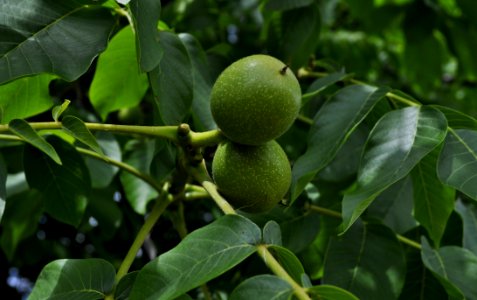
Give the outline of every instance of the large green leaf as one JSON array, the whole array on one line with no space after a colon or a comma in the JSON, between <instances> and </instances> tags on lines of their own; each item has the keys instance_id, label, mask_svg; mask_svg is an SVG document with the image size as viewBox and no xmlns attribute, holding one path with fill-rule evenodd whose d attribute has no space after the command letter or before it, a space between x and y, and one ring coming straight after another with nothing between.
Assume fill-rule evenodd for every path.
<instances>
[{"instance_id":1,"label":"large green leaf","mask_svg":"<svg viewBox=\"0 0 477 300\"><path fill-rule=\"evenodd\" d=\"M17 247L21 241L32 235L37 231L38 221L43 212L43 202L41 198L41 194L35 190L28 190L21 193L11 196L6 203L5 209L5 213L2 220L2 234L0 238L0 243L8 259L13 260Z\"/></svg>"},{"instance_id":2,"label":"large green leaf","mask_svg":"<svg viewBox=\"0 0 477 300\"><path fill-rule=\"evenodd\" d=\"M0 84L20 77L42 73L54 73L66 80L71 81L77 78L86 71L94 59L106 46L110 34L115 24L115 19L107 8L101 7L98 1L90 0L61 1L47 0L35 0L9 1L3 0L1 4L0 17L0 35L2 39L0 43Z\"/></svg>"},{"instance_id":3,"label":"large green leaf","mask_svg":"<svg viewBox=\"0 0 477 300\"><path fill-rule=\"evenodd\" d=\"M53 104L52 98L49 94L49 83L54 77L47 74L22 78L0 86L0 122L5 124L14 119L20 119L29 117L45 111L50 108Z\"/></svg>"},{"instance_id":4,"label":"large green leaf","mask_svg":"<svg viewBox=\"0 0 477 300\"><path fill-rule=\"evenodd\" d=\"M444 183L455 188L471 197L472 199L477 200L477 131L462 129L458 129L456 130L450 130L445 140L444 146L439 157L438 166L438 175L440 180Z\"/></svg>"},{"instance_id":5,"label":"large green leaf","mask_svg":"<svg viewBox=\"0 0 477 300\"><path fill-rule=\"evenodd\" d=\"M309 294L310 294L317 297L317 299L324 300L358 300L358 298L350 292L338 287L330 285L318 285L320 286L315 286L311 288L308 290Z\"/></svg>"},{"instance_id":6,"label":"large green leaf","mask_svg":"<svg viewBox=\"0 0 477 300\"><path fill-rule=\"evenodd\" d=\"M65 116L62 121L62 126L65 131L79 141L83 143L99 154L103 155L103 152L96 139L86 126L82 120L74 116Z\"/></svg>"},{"instance_id":7,"label":"large green leaf","mask_svg":"<svg viewBox=\"0 0 477 300\"><path fill-rule=\"evenodd\" d=\"M459 213L463 220L463 247L468 249L477 255L477 204L473 203L466 203L459 199L456 203L456 211Z\"/></svg>"},{"instance_id":8,"label":"large green leaf","mask_svg":"<svg viewBox=\"0 0 477 300\"><path fill-rule=\"evenodd\" d=\"M468 115L462 112L445 106L433 105L433 107L437 108L444 114L447 120L448 126L454 129L468 129L477 130L477 120L471 116Z\"/></svg>"},{"instance_id":9,"label":"large green leaf","mask_svg":"<svg viewBox=\"0 0 477 300\"><path fill-rule=\"evenodd\" d=\"M3 157L0 152L0 222L1 224L3 214L5 209L6 193L6 183L8 174L7 171L5 162Z\"/></svg>"},{"instance_id":10,"label":"large green leaf","mask_svg":"<svg viewBox=\"0 0 477 300\"><path fill-rule=\"evenodd\" d=\"M180 38L172 32L163 31L159 33L161 46L164 50L164 56L159 66L150 72L149 80L156 98L156 102L162 121L167 125L176 125L182 122L187 115L189 114L193 98L193 75L192 64L188 55L186 48Z\"/></svg>"},{"instance_id":11,"label":"large green leaf","mask_svg":"<svg viewBox=\"0 0 477 300\"><path fill-rule=\"evenodd\" d=\"M241 216L235 215L226 215L212 223L189 234L179 245L155 259L142 268L131 291L130 300L155 299L159 300L172 299L218 276L236 265L256 251L255 245L261 241L261 232L259 227L249 220Z\"/></svg>"},{"instance_id":12,"label":"large green leaf","mask_svg":"<svg viewBox=\"0 0 477 300\"><path fill-rule=\"evenodd\" d=\"M418 163L411 173L412 173L414 195L414 215L416 219L427 231L430 237L434 242L438 246L446 228L447 221L451 214L454 208L455 190L442 184L437 177L436 167L440 148L436 148Z\"/></svg>"},{"instance_id":13,"label":"large green leaf","mask_svg":"<svg viewBox=\"0 0 477 300\"><path fill-rule=\"evenodd\" d=\"M32 147L26 147L24 151L24 159L25 173L28 183L31 188L35 188L42 192L45 205L45 209L51 216L60 221L74 226L78 226L81 220L87 204L87 196L91 188L91 184L88 170L82 158L71 145L67 143L55 136L51 136L49 141L56 149L63 163L62 165L58 165L42 152Z\"/></svg>"},{"instance_id":14,"label":"large green leaf","mask_svg":"<svg viewBox=\"0 0 477 300\"><path fill-rule=\"evenodd\" d=\"M251 299L258 300L290 300L294 291L289 283L278 277L273 275L259 275L247 279L237 286L231 294L229 300L247 300Z\"/></svg>"},{"instance_id":15,"label":"large green leaf","mask_svg":"<svg viewBox=\"0 0 477 300\"><path fill-rule=\"evenodd\" d=\"M104 260L92 258L90 259L64 259L53 261L46 265L42 270L28 299L30 300L51 299L73 299L90 300L103 299L113 288L115 276L115 269L110 263Z\"/></svg>"},{"instance_id":16,"label":"large green leaf","mask_svg":"<svg viewBox=\"0 0 477 300\"><path fill-rule=\"evenodd\" d=\"M130 26L126 26L113 37L105 52L100 55L94 77L89 92L91 102L95 109L101 116L104 121L109 113L123 108L127 108L136 106L144 96L148 87L147 75L140 72L136 57L136 52L134 34ZM127 73L127 80L124 79Z\"/></svg>"},{"instance_id":17,"label":"large green leaf","mask_svg":"<svg viewBox=\"0 0 477 300\"><path fill-rule=\"evenodd\" d=\"M383 116L374 127L368 139L361 161L361 166L358 174L357 187L345 195L342 203L343 227L343 232L347 230L382 191L408 174L418 162L443 141L447 130L447 124L444 115L439 111L430 107L420 107L414 106L392 111Z\"/></svg>"},{"instance_id":18,"label":"large green leaf","mask_svg":"<svg viewBox=\"0 0 477 300\"><path fill-rule=\"evenodd\" d=\"M347 139L351 133L371 110L377 102L383 98L388 89L379 89L366 85L353 85L344 88L339 91L328 101L323 106L316 115L308 137L308 148L305 154L298 159L293 166L291 192L291 198L293 202L296 199L310 180L331 161L339 149Z\"/></svg>"},{"instance_id":19,"label":"large green leaf","mask_svg":"<svg viewBox=\"0 0 477 300\"><path fill-rule=\"evenodd\" d=\"M9 127L10 131L11 131L31 145L40 150L51 158L55 162L61 165L62 161L53 147L30 126L26 121L19 119L15 119L9 122Z\"/></svg>"},{"instance_id":20,"label":"large green leaf","mask_svg":"<svg viewBox=\"0 0 477 300\"><path fill-rule=\"evenodd\" d=\"M435 274L450 296L454 299L477 299L477 271L477 256L470 251L466 249L455 246L449 246L443 247L438 250L432 249L426 239L422 237L422 259L426 267Z\"/></svg>"},{"instance_id":21,"label":"large green leaf","mask_svg":"<svg viewBox=\"0 0 477 300\"><path fill-rule=\"evenodd\" d=\"M345 234L331 239L325 257L323 283L335 285L351 292L361 299L397 299L403 286L406 266L403 250L394 233L388 228L382 225L358 222Z\"/></svg>"},{"instance_id":22,"label":"large green leaf","mask_svg":"<svg viewBox=\"0 0 477 300\"><path fill-rule=\"evenodd\" d=\"M163 52L159 42L158 32L157 28L161 11L161 2L156 0L132 0L129 5L136 34L136 43L137 55L141 68L144 72L148 72L157 67L162 57Z\"/></svg>"}]
</instances>

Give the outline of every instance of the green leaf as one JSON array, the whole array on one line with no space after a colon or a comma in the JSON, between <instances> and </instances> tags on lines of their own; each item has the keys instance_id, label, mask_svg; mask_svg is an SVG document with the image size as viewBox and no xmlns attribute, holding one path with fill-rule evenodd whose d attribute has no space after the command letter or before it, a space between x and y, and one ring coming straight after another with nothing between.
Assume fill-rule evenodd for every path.
<instances>
[{"instance_id":1,"label":"green leaf","mask_svg":"<svg viewBox=\"0 0 477 300\"><path fill-rule=\"evenodd\" d=\"M462 13L466 16L469 21L474 23L474 25L477 25L477 13L475 9L475 2L472 0L456 0L456 2L461 9Z\"/></svg>"},{"instance_id":2,"label":"green leaf","mask_svg":"<svg viewBox=\"0 0 477 300\"><path fill-rule=\"evenodd\" d=\"M90 300L103 299L113 288L115 276L115 269L110 263L102 259L90 258L92 259L66 259L56 260L46 265L41 272L29 297L30 300L51 299L75 299Z\"/></svg>"},{"instance_id":3,"label":"green leaf","mask_svg":"<svg viewBox=\"0 0 477 300\"><path fill-rule=\"evenodd\" d=\"M272 220L266 223L263 229L263 243L268 244L282 246L282 240L280 226L277 222L276 222Z\"/></svg>"},{"instance_id":4,"label":"green leaf","mask_svg":"<svg viewBox=\"0 0 477 300\"><path fill-rule=\"evenodd\" d=\"M123 214L117 203L114 200L114 189L102 189L100 190L93 190L88 200L88 206L87 208L92 217L94 217L98 222L98 229L104 238L105 239L109 239L113 238L117 230L120 226L122 222L123 218Z\"/></svg>"},{"instance_id":5,"label":"green leaf","mask_svg":"<svg viewBox=\"0 0 477 300\"><path fill-rule=\"evenodd\" d=\"M463 219L463 247L471 251L477 255L477 234L476 236L477 228L477 205L474 203L466 203L459 199L456 203L456 210Z\"/></svg>"},{"instance_id":6,"label":"green leaf","mask_svg":"<svg viewBox=\"0 0 477 300\"><path fill-rule=\"evenodd\" d=\"M342 204L343 223L342 228L344 233L349 228L380 193L394 183L406 176L418 162L443 141L447 128L446 119L440 111L430 107L420 107L414 106L392 111L383 116L374 127L368 139L361 161L361 166L358 173L357 186L355 190L345 194Z\"/></svg>"},{"instance_id":7,"label":"green leaf","mask_svg":"<svg viewBox=\"0 0 477 300\"><path fill-rule=\"evenodd\" d=\"M348 74L343 71L339 71L330 74L322 78L316 79L308 88L306 94L303 95L302 102L302 106L306 104L309 100L323 91L328 87L347 78L351 76L351 74Z\"/></svg>"},{"instance_id":8,"label":"green leaf","mask_svg":"<svg viewBox=\"0 0 477 300\"><path fill-rule=\"evenodd\" d=\"M65 131L76 139L83 143L99 154L104 156L103 152L96 139L86 126L83 121L78 118L74 116L65 116L62 121L62 126Z\"/></svg>"},{"instance_id":9,"label":"green leaf","mask_svg":"<svg viewBox=\"0 0 477 300\"><path fill-rule=\"evenodd\" d=\"M255 245L261 242L261 229L248 219L237 215L225 215L214 222L191 233L174 248L155 259L142 268L137 278L130 296L131 300L155 299L159 300L172 299L220 275L242 261L256 251Z\"/></svg>"},{"instance_id":10,"label":"green leaf","mask_svg":"<svg viewBox=\"0 0 477 300\"><path fill-rule=\"evenodd\" d=\"M394 233L388 228L382 225L369 223L356 222L354 226L342 236L331 238L325 258L323 283L335 285L355 294L359 299L397 299L403 286L406 264L403 250Z\"/></svg>"},{"instance_id":11,"label":"green leaf","mask_svg":"<svg viewBox=\"0 0 477 300\"><path fill-rule=\"evenodd\" d=\"M438 166L438 175L440 180L444 183L455 188L460 191L466 194L473 199L477 201L477 131L462 129L454 130L450 129L445 140L444 146L439 157Z\"/></svg>"},{"instance_id":12,"label":"green leaf","mask_svg":"<svg viewBox=\"0 0 477 300\"><path fill-rule=\"evenodd\" d=\"M413 170L412 175L414 191L414 215L416 219L427 231L430 237L434 242L436 246L439 246L442 237L446 229L447 222L454 208L455 190L442 184L437 177L436 167L440 148L436 148L419 162Z\"/></svg>"},{"instance_id":13,"label":"green leaf","mask_svg":"<svg viewBox=\"0 0 477 300\"><path fill-rule=\"evenodd\" d=\"M294 291L289 283L278 277L273 275L258 275L247 279L237 286L230 295L230 300L244 300L248 299L261 300L290 300Z\"/></svg>"},{"instance_id":14,"label":"green leaf","mask_svg":"<svg viewBox=\"0 0 477 300\"><path fill-rule=\"evenodd\" d=\"M63 163L62 165L56 164L43 153L32 147L26 147L24 151L24 159L25 173L28 183L31 188L35 188L42 192L45 205L46 212L59 221L75 226L79 225L87 205L87 196L91 188L91 184L89 174L82 158L71 145L67 143L55 136L51 136L49 140L52 145L57 149Z\"/></svg>"},{"instance_id":15,"label":"green leaf","mask_svg":"<svg viewBox=\"0 0 477 300\"><path fill-rule=\"evenodd\" d=\"M305 273L304 269L300 261L291 251L286 248L276 245L270 245L268 248L271 253L280 264L287 272L296 282L301 282L302 275Z\"/></svg>"},{"instance_id":16,"label":"green leaf","mask_svg":"<svg viewBox=\"0 0 477 300\"><path fill-rule=\"evenodd\" d=\"M11 131L31 145L40 150L51 158L55 162L60 165L63 163L57 153L51 144L50 144L43 138L30 126L28 122L20 119L15 119L9 122L9 127L10 131Z\"/></svg>"},{"instance_id":17,"label":"green leaf","mask_svg":"<svg viewBox=\"0 0 477 300\"><path fill-rule=\"evenodd\" d=\"M53 104L52 98L49 94L49 83L55 77L46 74L36 76L21 78L0 86L0 122L6 124L14 119L21 119L33 116L49 109Z\"/></svg>"},{"instance_id":18,"label":"green leaf","mask_svg":"<svg viewBox=\"0 0 477 300\"><path fill-rule=\"evenodd\" d=\"M35 190L28 190L26 191L9 197L5 207L5 212L2 221L2 234L0 238L0 243L7 257L10 261L15 258L15 253L20 242L31 236L37 231L38 221L43 212L43 202L41 198L41 194Z\"/></svg>"},{"instance_id":19,"label":"green leaf","mask_svg":"<svg viewBox=\"0 0 477 300\"><path fill-rule=\"evenodd\" d=\"M107 117L109 113L124 108L134 107L142 100L148 88L147 74L141 74L139 68L136 57L136 52L134 34L130 26L126 26L113 37L105 52L100 55L94 77L89 92L90 99L92 104L103 120ZM127 80L124 79L127 73Z\"/></svg>"},{"instance_id":20,"label":"green leaf","mask_svg":"<svg viewBox=\"0 0 477 300\"><path fill-rule=\"evenodd\" d=\"M136 213L144 215L146 212L146 208L149 201L157 197L158 193L147 183L128 172L122 171L120 174L120 180L125 192L127 200ZM125 157L124 162L134 167L138 170L145 174L149 174L150 165L154 155L154 140L148 140L142 141L134 140L126 145L127 150L129 150Z\"/></svg>"},{"instance_id":21,"label":"green leaf","mask_svg":"<svg viewBox=\"0 0 477 300\"><path fill-rule=\"evenodd\" d=\"M117 300L126 300L128 299L133 285L139 272L140 271L135 271L127 274L121 278L115 289L114 299Z\"/></svg>"},{"instance_id":22,"label":"green leaf","mask_svg":"<svg viewBox=\"0 0 477 300\"><path fill-rule=\"evenodd\" d=\"M384 97L388 89L379 89L365 85L352 85L339 90L330 100L326 102L316 115L308 137L308 148L305 154L298 158L293 167L292 173L291 198L292 202L296 199L310 180L333 159L339 149L359 124L372 109L376 103Z\"/></svg>"},{"instance_id":23,"label":"green leaf","mask_svg":"<svg viewBox=\"0 0 477 300\"><path fill-rule=\"evenodd\" d=\"M142 71L148 72L157 67L163 55L163 51L158 40L158 24L161 12L161 2L154 0L132 0L128 5L132 14L132 18L136 34L136 39L137 59L140 64Z\"/></svg>"},{"instance_id":24,"label":"green leaf","mask_svg":"<svg viewBox=\"0 0 477 300\"><path fill-rule=\"evenodd\" d=\"M454 129L468 129L477 130L477 120L474 118L462 112L448 107L436 105L431 105L440 110L445 116L448 122L448 126Z\"/></svg>"},{"instance_id":25,"label":"green leaf","mask_svg":"<svg viewBox=\"0 0 477 300\"><path fill-rule=\"evenodd\" d=\"M55 106L52 110L52 116L55 122L58 122L60 117L62 114L68 107L71 102L70 100L65 100L61 105Z\"/></svg>"},{"instance_id":26,"label":"green leaf","mask_svg":"<svg viewBox=\"0 0 477 300\"><path fill-rule=\"evenodd\" d=\"M330 285L321 285L310 288L308 291L309 293L310 294L317 297L317 299L324 300L358 300L358 298L350 292L338 287Z\"/></svg>"},{"instance_id":27,"label":"green leaf","mask_svg":"<svg viewBox=\"0 0 477 300\"><path fill-rule=\"evenodd\" d=\"M193 76L192 65L186 49L183 43L176 34L162 30L159 34L161 44L164 50L164 56L161 60L160 65L149 73L149 79L155 96L156 102L162 121L167 125L175 125L180 124L189 113L192 104L193 94Z\"/></svg>"},{"instance_id":28,"label":"green leaf","mask_svg":"<svg viewBox=\"0 0 477 300\"><path fill-rule=\"evenodd\" d=\"M0 34L2 38L0 44L0 84L20 77L42 73L53 73L68 81L73 81L87 70L95 57L105 48L110 34L115 24L115 20L109 9L99 6L97 1L36 1L12 1L8 2L8 9L0 10Z\"/></svg>"},{"instance_id":29,"label":"green leaf","mask_svg":"<svg viewBox=\"0 0 477 300\"><path fill-rule=\"evenodd\" d=\"M269 0L266 5L265 8L269 10L287 10L302 7L307 6L313 3L313 0Z\"/></svg>"},{"instance_id":30,"label":"green leaf","mask_svg":"<svg viewBox=\"0 0 477 300\"><path fill-rule=\"evenodd\" d=\"M373 217L381 220L384 224L392 229L397 233L404 233L412 228L416 227L417 223L412 214L413 210L413 189L411 177L409 176L395 183L381 193L367 209L367 216Z\"/></svg>"},{"instance_id":31,"label":"green leaf","mask_svg":"<svg viewBox=\"0 0 477 300\"><path fill-rule=\"evenodd\" d=\"M456 246L449 246L443 247L438 250L432 249L426 239L423 237L421 242L422 246L422 259L426 267L435 274L448 293L452 298L467 299L477 299L477 285L474 283L477 282L477 256L470 251Z\"/></svg>"},{"instance_id":32,"label":"green leaf","mask_svg":"<svg viewBox=\"0 0 477 300\"><path fill-rule=\"evenodd\" d=\"M7 171L5 162L3 157L0 152L0 223L1 223L5 208L6 194L7 196L6 187L6 183L8 174Z\"/></svg>"},{"instance_id":33,"label":"green leaf","mask_svg":"<svg viewBox=\"0 0 477 300\"><path fill-rule=\"evenodd\" d=\"M473 81L477 80L477 60L472 49L477 48L477 27L469 25L467 22L458 22L461 20L449 21L446 24L446 28L449 32L448 36L449 42L456 55L458 63L458 70L462 77L467 80ZM471 10L475 10L474 6Z\"/></svg>"}]
</instances>

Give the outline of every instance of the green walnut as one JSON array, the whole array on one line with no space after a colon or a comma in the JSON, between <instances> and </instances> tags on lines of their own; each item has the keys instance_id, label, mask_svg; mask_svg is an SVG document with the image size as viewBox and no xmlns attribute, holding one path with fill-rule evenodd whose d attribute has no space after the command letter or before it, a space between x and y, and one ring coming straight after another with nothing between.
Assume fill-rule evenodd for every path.
<instances>
[{"instance_id":1,"label":"green walnut","mask_svg":"<svg viewBox=\"0 0 477 300\"><path fill-rule=\"evenodd\" d=\"M288 130L298 115L301 104L301 91L299 83L292 71L281 61L273 57L265 55L253 55L238 60L225 69L218 78L213 87L211 94L211 111L216 124L229 139L237 143L248 145L259 145L274 139L278 137Z\"/></svg>"},{"instance_id":2,"label":"green walnut","mask_svg":"<svg viewBox=\"0 0 477 300\"><path fill-rule=\"evenodd\" d=\"M219 145L214 157L212 164L212 175L220 194L224 196L228 202L238 209L252 213L258 213L267 211L274 207L284 196L288 190L291 182L291 168L287 156L279 144L275 141L271 141L262 145L256 146L251 146L238 144L231 142L227 142Z\"/></svg>"}]
</instances>

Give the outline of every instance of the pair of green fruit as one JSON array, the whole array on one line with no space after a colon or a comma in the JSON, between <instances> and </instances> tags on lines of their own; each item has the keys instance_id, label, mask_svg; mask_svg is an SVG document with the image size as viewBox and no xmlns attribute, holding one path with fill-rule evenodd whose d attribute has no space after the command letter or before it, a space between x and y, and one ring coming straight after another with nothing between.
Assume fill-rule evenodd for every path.
<instances>
[{"instance_id":1,"label":"pair of green fruit","mask_svg":"<svg viewBox=\"0 0 477 300\"><path fill-rule=\"evenodd\" d=\"M291 182L291 169L287 156L279 144L274 140L288 130L298 115L301 104L301 90L298 81L291 70L284 63L277 59L266 55L253 55L241 59L232 64L221 73L213 87L211 95L211 110L218 127L229 140L218 147L212 163L212 174L219 191L233 206L247 212L258 213L270 210L282 199L288 190Z\"/></svg>"}]
</instances>

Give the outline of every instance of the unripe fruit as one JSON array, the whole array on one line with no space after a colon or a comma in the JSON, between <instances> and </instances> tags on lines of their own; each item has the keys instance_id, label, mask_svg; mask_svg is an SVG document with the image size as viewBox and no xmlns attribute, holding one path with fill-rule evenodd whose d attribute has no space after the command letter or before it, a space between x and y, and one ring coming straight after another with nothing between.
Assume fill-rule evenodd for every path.
<instances>
[{"instance_id":1,"label":"unripe fruit","mask_svg":"<svg viewBox=\"0 0 477 300\"><path fill-rule=\"evenodd\" d=\"M223 71L214 84L211 95L211 111L216 124L229 139L237 143L249 145L259 145L278 137L287 131L297 117L301 104L301 91L298 81L291 70L280 60L266 55L253 55L238 60Z\"/></svg>"},{"instance_id":2,"label":"unripe fruit","mask_svg":"<svg viewBox=\"0 0 477 300\"><path fill-rule=\"evenodd\" d=\"M274 207L284 196L288 190L291 182L291 169L287 156L279 144L275 141L271 141L259 146L249 146L237 144L229 142L219 145L214 157L212 164L212 173L219 192L236 208L247 212L258 213L267 211Z\"/></svg>"}]
</instances>

